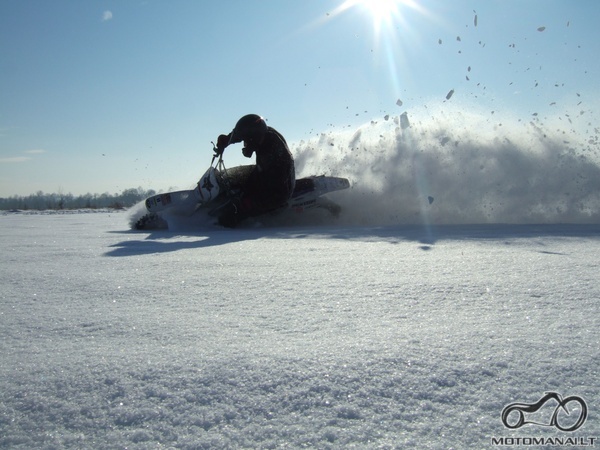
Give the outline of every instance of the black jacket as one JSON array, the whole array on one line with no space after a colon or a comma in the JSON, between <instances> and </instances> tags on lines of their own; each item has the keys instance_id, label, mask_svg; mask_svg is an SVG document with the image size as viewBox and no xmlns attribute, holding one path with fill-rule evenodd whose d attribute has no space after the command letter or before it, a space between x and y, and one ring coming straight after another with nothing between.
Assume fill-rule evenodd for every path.
<instances>
[{"instance_id":1,"label":"black jacket","mask_svg":"<svg viewBox=\"0 0 600 450\"><path fill-rule=\"evenodd\" d=\"M245 183L242 189L247 200L251 200L250 215L258 214L281 206L288 201L294 189L295 183L295 170L293 157L283 136L272 127L268 127L267 132L261 144L253 149L256 154L256 166L252 173ZM252 152L244 148L244 154L250 157Z\"/></svg>"},{"instance_id":2,"label":"black jacket","mask_svg":"<svg viewBox=\"0 0 600 450\"><path fill-rule=\"evenodd\" d=\"M266 177L281 181L289 178L290 173L294 168L294 161L285 139L281 134L272 127L268 127L265 137L261 145L255 148L257 169Z\"/></svg>"}]
</instances>

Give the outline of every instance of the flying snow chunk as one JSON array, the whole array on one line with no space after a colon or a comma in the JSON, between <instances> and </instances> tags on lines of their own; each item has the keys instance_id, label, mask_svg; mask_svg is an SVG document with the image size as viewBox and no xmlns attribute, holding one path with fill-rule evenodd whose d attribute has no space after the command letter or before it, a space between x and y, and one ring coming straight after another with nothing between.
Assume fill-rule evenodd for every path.
<instances>
[{"instance_id":1,"label":"flying snow chunk","mask_svg":"<svg viewBox=\"0 0 600 450\"><path fill-rule=\"evenodd\" d=\"M410 127L410 123L408 117L407 112L405 112L401 114L400 118L400 122L401 128L402 130L406 129Z\"/></svg>"},{"instance_id":2,"label":"flying snow chunk","mask_svg":"<svg viewBox=\"0 0 600 450\"><path fill-rule=\"evenodd\" d=\"M454 89L451 89L446 96L446 100L448 100L452 97L454 93Z\"/></svg>"},{"instance_id":3,"label":"flying snow chunk","mask_svg":"<svg viewBox=\"0 0 600 450\"><path fill-rule=\"evenodd\" d=\"M102 21L105 22L113 19L113 13L109 10L107 10L103 12L102 17Z\"/></svg>"},{"instance_id":4,"label":"flying snow chunk","mask_svg":"<svg viewBox=\"0 0 600 450\"><path fill-rule=\"evenodd\" d=\"M542 27L538 27L537 30L538 32L542 32L547 28L544 26L540 26Z\"/></svg>"},{"instance_id":5,"label":"flying snow chunk","mask_svg":"<svg viewBox=\"0 0 600 450\"><path fill-rule=\"evenodd\" d=\"M399 98L396 103L396 105L401 106L403 105L403 103Z\"/></svg>"}]
</instances>

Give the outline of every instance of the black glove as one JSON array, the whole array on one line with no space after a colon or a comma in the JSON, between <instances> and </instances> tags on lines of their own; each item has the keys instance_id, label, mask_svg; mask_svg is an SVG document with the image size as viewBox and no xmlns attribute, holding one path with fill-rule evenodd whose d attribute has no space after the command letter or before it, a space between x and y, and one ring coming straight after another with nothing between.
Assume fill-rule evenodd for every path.
<instances>
[{"instance_id":1,"label":"black glove","mask_svg":"<svg viewBox=\"0 0 600 450\"><path fill-rule=\"evenodd\" d=\"M225 149L229 144L230 139L230 135L226 135L222 134L217 138L216 153L219 155L223 154L223 153Z\"/></svg>"},{"instance_id":2,"label":"black glove","mask_svg":"<svg viewBox=\"0 0 600 450\"><path fill-rule=\"evenodd\" d=\"M254 151L254 149L245 147L245 148L242 149L242 153L245 157L249 158L253 156L252 155Z\"/></svg>"}]
</instances>

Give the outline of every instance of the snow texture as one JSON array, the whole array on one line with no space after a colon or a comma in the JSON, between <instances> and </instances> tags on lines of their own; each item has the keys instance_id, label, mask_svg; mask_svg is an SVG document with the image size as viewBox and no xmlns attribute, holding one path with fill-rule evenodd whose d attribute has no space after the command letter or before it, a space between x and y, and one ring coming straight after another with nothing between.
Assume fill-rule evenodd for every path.
<instances>
[{"instance_id":1,"label":"snow texture","mask_svg":"<svg viewBox=\"0 0 600 450\"><path fill-rule=\"evenodd\" d=\"M0 447L13 449L282 448L491 448L492 437L592 437L600 435L600 337L598 265L600 226L592 224L545 225L393 226L256 226L229 231L209 226L190 232L135 232L128 229L128 213L102 212L94 213L6 213L0 216L0 246L3 254L0 314ZM584 397L590 410L587 422L574 434L528 424L517 430L505 429L500 418L503 407L514 401L535 403L547 390ZM555 403L541 410L548 421Z\"/></svg>"}]
</instances>

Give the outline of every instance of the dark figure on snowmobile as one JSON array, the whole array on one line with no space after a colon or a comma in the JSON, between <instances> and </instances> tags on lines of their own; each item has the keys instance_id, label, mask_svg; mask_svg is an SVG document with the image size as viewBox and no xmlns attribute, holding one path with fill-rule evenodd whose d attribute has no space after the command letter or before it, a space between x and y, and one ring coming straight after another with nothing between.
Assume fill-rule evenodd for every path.
<instances>
[{"instance_id":1,"label":"dark figure on snowmobile","mask_svg":"<svg viewBox=\"0 0 600 450\"><path fill-rule=\"evenodd\" d=\"M227 146L243 141L244 147L242 151L243 155L249 158L256 153L256 163L249 176L241 186L241 193L213 212L221 225L227 227L234 227L247 217L257 216L276 209L286 204L294 190L295 182L295 174L294 161L285 139L278 131L267 125L265 121L261 116L254 114L248 114L239 119L232 132L227 135L221 134L217 140L216 150L218 154L222 154Z\"/></svg>"}]
</instances>

